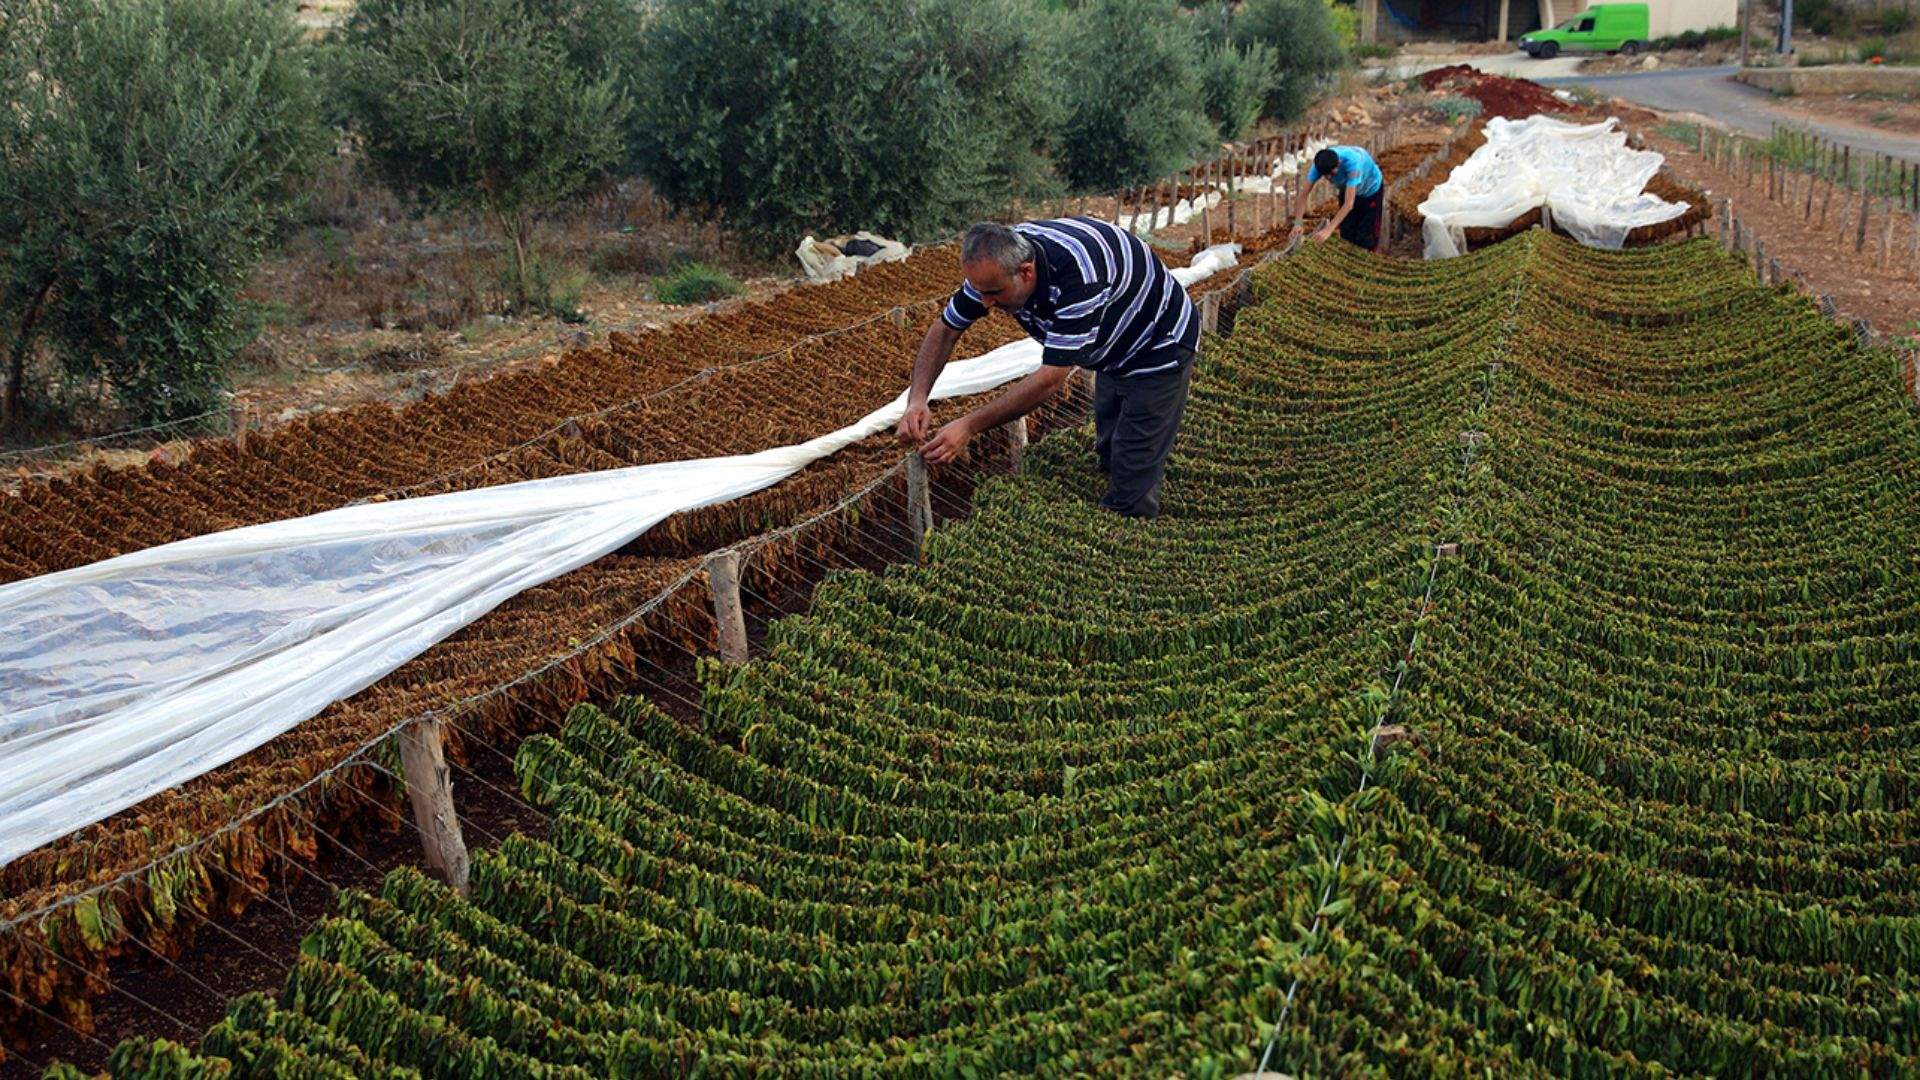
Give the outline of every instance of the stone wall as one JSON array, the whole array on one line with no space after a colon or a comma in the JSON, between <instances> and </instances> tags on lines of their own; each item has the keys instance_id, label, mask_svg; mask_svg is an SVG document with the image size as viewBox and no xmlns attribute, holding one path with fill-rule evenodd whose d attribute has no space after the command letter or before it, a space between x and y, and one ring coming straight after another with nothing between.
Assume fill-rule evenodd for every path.
<instances>
[{"instance_id":1,"label":"stone wall","mask_svg":"<svg viewBox=\"0 0 1920 1080\"><path fill-rule=\"evenodd\" d=\"M1750 68L1742 70L1736 77L1747 84L1777 93L1808 94L1849 94L1853 93L1920 94L1920 68L1865 65L1827 65L1807 68Z\"/></svg>"}]
</instances>

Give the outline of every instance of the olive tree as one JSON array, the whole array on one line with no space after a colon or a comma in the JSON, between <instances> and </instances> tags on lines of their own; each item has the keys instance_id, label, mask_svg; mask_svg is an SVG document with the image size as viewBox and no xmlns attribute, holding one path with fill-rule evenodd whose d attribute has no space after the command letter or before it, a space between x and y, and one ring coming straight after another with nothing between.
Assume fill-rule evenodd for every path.
<instances>
[{"instance_id":1,"label":"olive tree","mask_svg":"<svg viewBox=\"0 0 1920 1080\"><path fill-rule=\"evenodd\" d=\"M583 71L568 49L576 40L544 11L539 19L523 0L364 0L349 21L333 67L341 108L379 178L418 204L433 209L471 209L484 215L506 242L510 282L516 306L538 306L530 252L536 212L578 195L603 179L623 159L629 101L620 86L621 76Z\"/></svg>"},{"instance_id":2,"label":"olive tree","mask_svg":"<svg viewBox=\"0 0 1920 1080\"><path fill-rule=\"evenodd\" d=\"M48 357L66 377L104 388L138 422L174 421L219 407L227 362L248 337L238 294L252 265L271 242L327 138L308 61L288 8L249 0L16 0L0 10L0 344L6 355L5 419L24 425L32 409L34 360Z\"/></svg>"}]
</instances>

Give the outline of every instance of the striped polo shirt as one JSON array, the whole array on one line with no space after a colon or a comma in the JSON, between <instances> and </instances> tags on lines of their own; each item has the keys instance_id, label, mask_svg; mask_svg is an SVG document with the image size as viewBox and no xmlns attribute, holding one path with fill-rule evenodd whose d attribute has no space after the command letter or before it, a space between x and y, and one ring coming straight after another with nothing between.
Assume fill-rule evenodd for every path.
<instances>
[{"instance_id":1,"label":"striped polo shirt","mask_svg":"<svg viewBox=\"0 0 1920 1080\"><path fill-rule=\"evenodd\" d=\"M1073 217L1020 223L1013 227L1036 247L1034 292L1024 306L1011 313L1028 334L1043 345L1042 363L1053 366L1075 365L1118 376L1138 375L1177 367L1198 347L1199 319L1186 292L1137 236L1098 219ZM976 291L964 281L943 310L943 322L961 331L989 312ZM1163 350L1175 344L1186 348L1171 358Z\"/></svg>"}]
</instances>

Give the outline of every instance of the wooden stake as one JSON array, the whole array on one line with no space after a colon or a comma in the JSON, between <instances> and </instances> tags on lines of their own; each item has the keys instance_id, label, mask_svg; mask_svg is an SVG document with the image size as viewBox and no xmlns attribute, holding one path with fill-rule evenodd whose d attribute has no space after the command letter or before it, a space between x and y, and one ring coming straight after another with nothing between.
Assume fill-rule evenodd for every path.
<instances>
[{"instance_id":1,"label":"wooden stake","mask_svg":"<svg viewBox=\"0 0 1920 1080\"><path fill-rule=\"evenodd\" d=\"M1889 198L1883 205L1883 212L1884 218L1882 244L1882 259L1881 264L1883 268L1890 268L1891 264L1895 216L1892 202Z\"/></svg>"},{"instance_id":2,"label":"wooden stake","mask_svg":"<svg viewBox=\"0 0 1920 1080\"><path fill-rule=\"evenodd\" d=\"M444 729L438 717L419 720L403 728L399 734L403 773L416 824L421 836L428 868L462 896L468 893L469 858L453 802L449 770L444 755Z\"/></svg>"},{"instance_id":3,"label":"wooden stake","mask_svg":"<svg viewBox=\"0 0 1920 1080\"><path fill-rule=\"evenodd\" d=\"M739 562L737 552L727 550L710 554L705 561L717 630L717 644L720 658L729 663L745 663L749 657L748 642L740 591Z\"/></svg>"},{"instance_id":4,"label":"wooden stake","mask_svg":"<svg viewBox=\"0 0 1920 1080\"><path fill-rule=\"evenodd\" d=\"M1211 169L1206 172L1207 179L1203 180L1199 186L1200 195L1202 228L1204 233L1203 247L1212 244L1212 234L1210 210L1212 200Z\"/></svg>"},{"instance_id":5,"label":"wooden stake","mask_svg":"<svg viewBox=\"0 0 1920 1080\"><path fill-rule=\"evenodd\" d=\"M1022 416L1008 422L1003 426L1006 436L1011 471L1016 472L1021 471L1029 442L1028 426L1026 417Z\"/></svg>"},{"instance_id":6,"label":"wooden stake","mask_svg":"<svg viewBox=\"0 0 1920 1080\"><path fill-rule=\"evenodd\" d=\"M933 526L933 514L930 499L929 469L923 457L917 451L908 455L906 475L907 501L907 517L917 559L924 557L926 538Z\"/></svg>"},{"instance_id":7,"label":"wooden stake","mask_svg":"<svg viewBox=\"0 0 1920 1080\"><path fill-rule=\"evenodd\" d=\"M1860 206L1855 239L1855 249L1857 254L1863 250L1866 237L1867 223L1872 200L1870 194L1863 190Z\"/></svg>"},{"instance_id":8,"label":"wooden stake","mask_svg":"<svg viewBox=\"0 0 1920 1080\"><path fill-rule=\"evenodd\" d=\"M233 404L231 410L233 429L233 439L236 451L243 456L247 451L249 422L250 418L247 407L244 402L236 400Z\"/></svg>"},{"instance_id":9,"label":"wooden stake","mask_svg":"<svg viewBox=\"0 0 1920 1080\"><path fill-rule=\"evenodd\" d=\"M1218 332L1218 321L1220 302L1219 289L1203 294L1201 312L1202 330L1203 334L1214 334Z\"/></svg>"}]
</instances>

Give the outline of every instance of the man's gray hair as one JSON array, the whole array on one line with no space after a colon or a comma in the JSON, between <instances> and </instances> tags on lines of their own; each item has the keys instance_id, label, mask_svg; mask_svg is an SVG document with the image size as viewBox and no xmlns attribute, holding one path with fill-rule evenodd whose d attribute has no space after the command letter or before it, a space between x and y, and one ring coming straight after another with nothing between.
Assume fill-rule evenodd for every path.
<instances>
[{"instance_id":1,"label":"man's gray hair","mask_svg":"<svg viewBox=\"0 0 1920 1080\"><path fill-rule=\"evenodd\" d=\"M1009 275L1014 274L1020 265L1035 258L1034 246L1028 238L1008 226L990 222L980 222L970 227L963 237L961 251L963 265L982 260L990 260L996 263Z\"/></svg>"}]
</instances>

